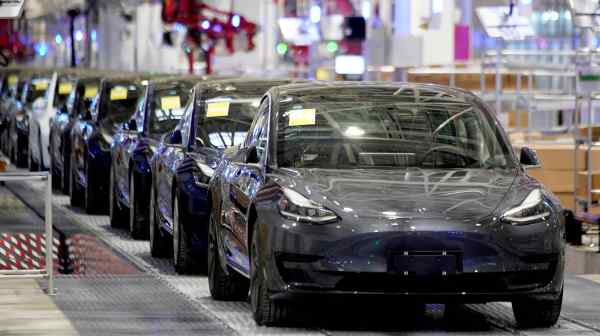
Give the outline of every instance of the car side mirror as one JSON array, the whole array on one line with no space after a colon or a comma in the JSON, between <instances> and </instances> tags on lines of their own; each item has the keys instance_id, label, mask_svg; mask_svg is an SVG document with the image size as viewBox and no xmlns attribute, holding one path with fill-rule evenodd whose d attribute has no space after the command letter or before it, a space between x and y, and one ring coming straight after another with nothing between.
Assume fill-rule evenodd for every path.
<instances>
[{"instance_id":1,"label":"car side mirror","mask_svg":"<svg viewBox=\"0 0 600 336\"><path fill-rule=\"evenodd\" d=\"M528 147L523 147L521 148L520 157L520 161L521 165L523 165L525 169L537 168L541 168L541 163L538 157L536 151Z\"/></svg>"},{"instance_id":2,"label":"car side mirror","mask_svg":"<svg viewBox=\"0 0 600 336\"><path fill-rule=\"evenodd\" d=\"M256 146L251 146L246 149L246 154L245 163L250 164L258 164L260 161L257 150Z\"/></svg>"}]
</instances>

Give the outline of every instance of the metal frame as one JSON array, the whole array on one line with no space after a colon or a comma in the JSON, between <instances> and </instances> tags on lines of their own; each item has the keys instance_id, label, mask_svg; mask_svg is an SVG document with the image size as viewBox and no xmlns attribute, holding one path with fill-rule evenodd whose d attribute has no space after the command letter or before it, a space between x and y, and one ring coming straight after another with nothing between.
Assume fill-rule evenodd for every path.
<instances>
[{"instance_id":1,"label":"metal frame","mask_svg":"<svg viewBox=\"0 0 600 336\"><path fill-rule=\"evenodd\" d=\"M593 215L587 211L592 207L599 207L599 202L594 200L594 195L600 195L600 190L592 190L593 179L591 174L594 170L592 156L592 148L600 146L600 142L595 142L593 138L592 126L594 126L594 102L600 102L600 88L598 91L588 90L582 90L579 74L576 78L576 87L577 91L576 98L576 111L573 124L575 144L574 149L574 177L575 189L574 193L575 203L575 213L576 219L589 224L596 224L599 230L598 235L599 243L600 241L600 216ZM578 50L575 61L578 70L584 68L591 69L595 68L600 70L600 51L591 49ZM586 188L584 197L580 197L577 190L579 170L577 166L577 154L581 146L585 147L587 157L586 166ZM583 27L583 34L591 34L593 27ZM581 119L584 106L587 110L587 122ZM580 126L587 126L587 131L585 135L580 134ZM600 253L600 243L596 252ZM579 205L583 211L578 212Z\"/></svg>"},{"instance_id":2,"label":"metal frame","mask_svg":"<svg viewBox=\"0 0 600 336\"><path fill-rule=\"evenodd\" d=\"M48 278L48 286L47 293L50 295L55 295L56 291L54 284L53 255L53 236L52 213L52 177L50 172L4 172L0 174L0 181L4 182L9 181L46 181L45 196L45 247L46 257L45 269L15 270L0 270L0 279L15 278Z\"/></svg>"}]
</instances>

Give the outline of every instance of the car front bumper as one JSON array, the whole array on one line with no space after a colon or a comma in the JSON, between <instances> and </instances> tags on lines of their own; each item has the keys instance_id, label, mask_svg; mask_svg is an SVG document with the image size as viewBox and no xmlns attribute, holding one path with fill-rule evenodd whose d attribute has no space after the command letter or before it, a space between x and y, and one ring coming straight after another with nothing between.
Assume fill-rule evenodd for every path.
<instances>
[{"instance_id":1,"label":"car front bumper","mask_svg":"<svg viewBox=\"0 0 600 336\"><path fill-rule=\"evenodd\" d=\"M325 295L402 296L433 302L455 301L470 302L509 301L516 297L528 296L555 297L562 289L564 266L564 230L560 222L531 224L526 227L508 227L498 224L477 226L463 223L419 221L400 229L390 229L389 225L370 225L370 232L358 232L356 225L346 225L342 222L329 225L313 225L280 219L277 225L260 225L262 251L272 251L264 260L269 288L274 299L288 299L300 296Z\"/></svg>"}]
</instances>

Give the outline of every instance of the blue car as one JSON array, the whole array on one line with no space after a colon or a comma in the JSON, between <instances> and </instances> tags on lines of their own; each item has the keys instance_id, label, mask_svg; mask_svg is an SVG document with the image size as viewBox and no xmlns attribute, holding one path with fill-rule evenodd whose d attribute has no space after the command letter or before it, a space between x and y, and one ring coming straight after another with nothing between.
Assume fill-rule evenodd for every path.
<instances>
[{"instance_id":1,"label":"blue car","mask_svg":"<svg viewBox=\"0 0 600 336\"><path fill-rule=\"evenodd\" d=\"M191 90L195 84L203 79L198 77L163 79L150 82L134 114L114 136L111 148L111 166L109 188L111 226L116 227L122 226L126 223L132 237L136 239L147 238L149 230L148 219L148 212L151 178L150 161L162 136L175 128L181 118Z\"/></svg>"},{"instance_id":2,"label":"blue car","mask_svg":"<svg viewBox=\"0 0 600 336\"><path fill-rule=\"evenodd\" d=\"M210 213L210 203L208 199L208 185L213 173L223 154L227 149L242 143L256 113L262 96L272 87L291 83L291 80L263 80L240 79L209 82L195 85L181 120L174 130L166 134L157 149L152 161L153 176L150 200L150 244L152 257L167 257L172 255L175 269L177 273L187 273L205 270L206 266L208 217Z\"/></svg>"},{"instance_id":3,"label":"blue car","mask_svg":"<svg viewBox=\"0 0 600 336\"><path fill-rule=\"evenodd\" d=\"M92 100L96 95L102 78L98 76L79 76L73 83L73 89L67 98L65 103L50 120L50 130L49 149L51 170L53 178L53 184L60 188L66 195L69 191L69 184L71 145L71 131L80 116L90 107Z\"/></svg>"},{"instance_id":4,"label":"blue car","mask_svg":"<svg viewBox=\"0 0 600 336\"><path fill-rule=\"evenodd\" d=\"M135 112L139 104L142 100L145 88L143 84L150 78L137 76L106 78L101 82L99 90L88 111L75 124L71 132L71 144L72 148L70 162L70 194L72 206L83 206L87 213L107 213L109 202L109 185L111 158L110 148L113 137L122 126Z\"/></svg>"}]
</instances>

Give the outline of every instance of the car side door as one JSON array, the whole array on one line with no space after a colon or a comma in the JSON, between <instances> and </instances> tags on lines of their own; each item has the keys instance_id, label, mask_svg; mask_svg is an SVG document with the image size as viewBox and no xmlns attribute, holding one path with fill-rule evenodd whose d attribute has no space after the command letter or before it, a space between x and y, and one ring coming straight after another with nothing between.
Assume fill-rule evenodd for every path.
<instances>
[{"instance_id":1,"label":"car side door","mask_svg":"<svg viewBox=\"0 0 600 336\"><path fill-rule=\"evenodd\" d=\"M173 212L172 202L175 195L172 195L174 179L178 165L185 155L185 146L188 142L190 132L193 122L193 115L195 103L195 99L191 98L188 102L183 116L178 126L170 133L166 134L160 149L160 156L157 162L156 170L157 182L157 203L162 217L166 220L167 230L172 233L172 210Z\"/></svg>"},{"instance_id":2,"label":"car side door","mask_svg":"<svg viewBox=\"0 0 600 336\"><path fill-rule=\"evenodd\" d=\"M262 103L250 129L244 143L228 168L228 176L226 189L225 202L223 221L226 239L224 241L226 245L228 262L245 273L249 274L249 225L249 220L252 216L254 198L263 180L267 159L266 155L268 147L270 102L269 98L265 98Z\"/></svg>"},{"instance_id":3,"label":"car side door","mask_svg":"<svg viewBox=\"0 0 600 336\"><path fill-rule=\"evenodd\" d=\"M131 156L138 143L140 134L143 132L143 126L144 114L146 111L147 101L149 94L149 86L147 86L144 93L138 99L135 112L128 121L123 124L120 130L113 140L113 161L115 164L115 174L118 189L122 194L125 201L129 201L129 177Z\"/></svg>"}]
</instances>

